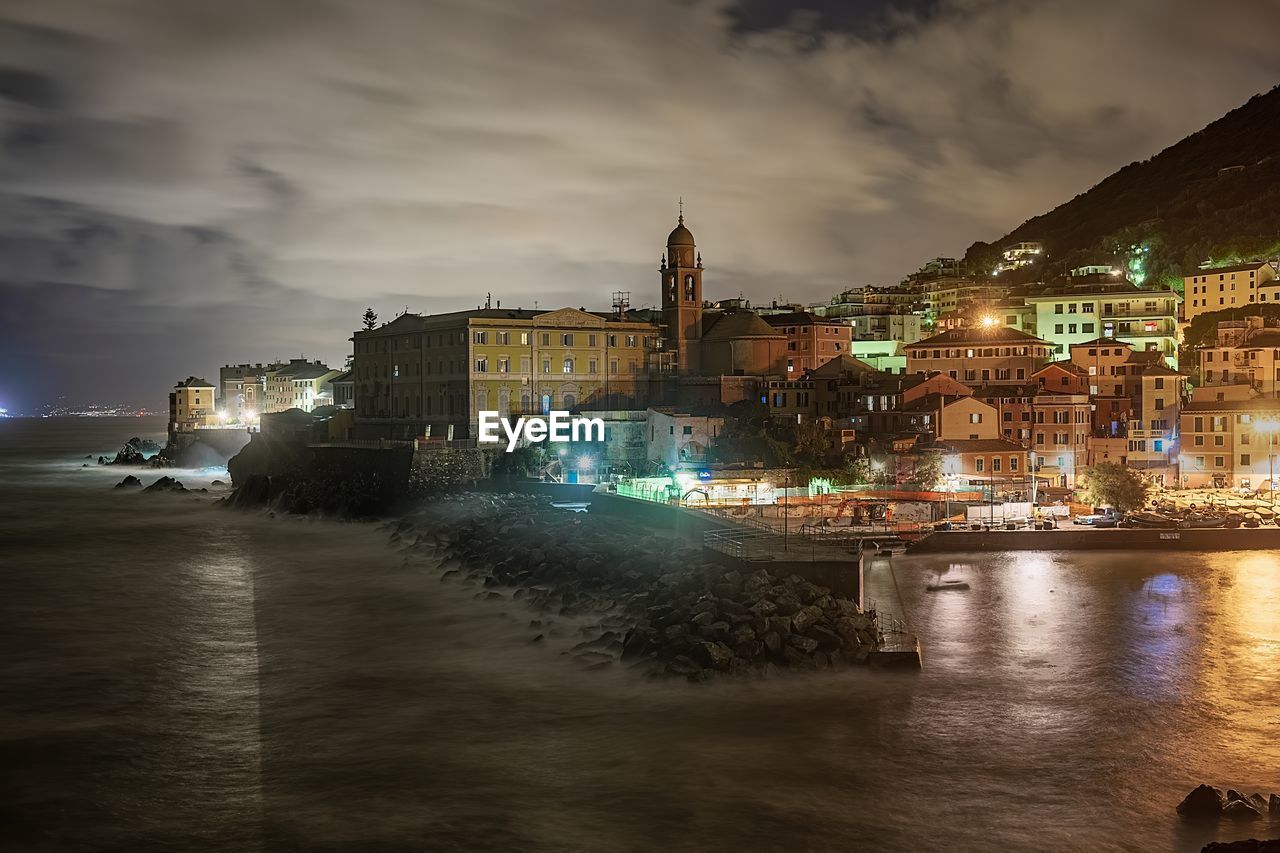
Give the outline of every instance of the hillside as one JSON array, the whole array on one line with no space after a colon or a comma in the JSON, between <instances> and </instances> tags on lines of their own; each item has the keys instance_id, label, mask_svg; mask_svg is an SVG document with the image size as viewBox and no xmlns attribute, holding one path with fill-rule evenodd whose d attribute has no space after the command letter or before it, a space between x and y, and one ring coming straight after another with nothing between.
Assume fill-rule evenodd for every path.
<instances>
[{"instance_id":1,"label":"hillside","mask_svg":"<svg viewBox=\"0 0 1280 853\"><path fill-rule=\"evenodd\" d=\"M1280 254L1280 87L1275 87L1149 159L1123 167L1086 192L1044 214L1030 219L994 243L975 243L965 257L975 269L990 269L1001 247L1017 241L1039 241L1046 246L1041 266L1006 273L1011 283L1031 277L1043 279L1084 264L1110 262L1127 267L1140 283L1181 284L1181 277L1207 258L1225 261Z\"/></svg>"}]
</instances>

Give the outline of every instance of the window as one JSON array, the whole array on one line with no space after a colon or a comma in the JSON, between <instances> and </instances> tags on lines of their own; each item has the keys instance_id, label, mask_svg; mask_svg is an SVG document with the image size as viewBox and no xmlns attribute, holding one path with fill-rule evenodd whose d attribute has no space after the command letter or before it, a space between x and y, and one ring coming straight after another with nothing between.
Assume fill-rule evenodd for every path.
<instances>
[{"instance_id":1,"label":"window","mask_svg":"<svg viewBox=\"0 0 1280 853\"><path fill-rule=\"evenodd\" d=\"M1018 471L1018 456L1010 456L1009 459L1009 469L1012 473Z\"/></svg>"},{"instance_id":2,"label":"window","mask_svg":"<svg viewBox=\"0 0 1280 853\"><path fill-rule=\"evenodd\" d=\"M682 426L682 435L692 435L692 426L688 425Z\"/></svg>"},{"instance_id":3,"label":"window","mask_svg":"<svg viewBox=\"0 0 1280 853\"><path fill-rule=\"evenodd\" d=\"M541 333L541 346L550 346L550 333Z\"/></svg>"},{"instance_id":4,"label":"window","mask_svg":"<svg viewBox=\"0 0 1280 853\"><path fill-rule=\"evenodd\" d=\"M393 367L393 377L400 377L399 365L395 364Z\"/></svg>"},{"instance_id":5,"label":"window","mask_svg":"<svg viewBox=\"0 0 1280 853\"><path fill-rule=\"evenodd\" d=\"M1064 325L1059 323L1060 324L1055 324L1055 334L1062 334L1064 330Z\"/></svg>"},{"instance_id":6,"label":"window","mask_svg":"<svg viewBox=\"0 0 1280 853\"><path fill-rule=\"evenodd\" d=\"M487 372L487 357L482 357L475 360L475 372L479 373L483 373Z\"/></svg>"},{"instance_id":7,"label":"window","mask_svg":"<svg viewBox=\"0 0 1280 853\"><path fill-rule=\"evenodd\" d=\"M530 341L529 332L522 332L520 335L520 343L527 346Z\"/></svg>"},{"instance_id":8,"label":"window","mask_svg":"<svg viewBox=\"0 0 1280 853\"><path fill-rule=\"evenodd\" d=\"M971 413L969 417L969 422L972 424L978 424L982 422L982 417L981 413Z\"/></svg>"},{"instance_id":9,"label":"window","mask_svg":"<svg viewBox=\"0 0 1280 853\"><path fill-rule=\"evenodd\" d=\"M550 374L551 370L551 358L544 358L542 362L542 373L546 374Z\"/></svg>"},{"instance_id":10,"label":"window","mask_svg":"<svg viewBox=\"0 0 1280 853\"><path fill-rule=\"evenodd\" d=\"M510 333L507 331L496 332L496 343L504 345L510 343Z\"/></svg>"},{"instance_id":11,"label":"window","mask_svg":"<svg viewBox=\"0 0 1280 853\"><path fill-rule=\"evenodd\" d=\"M488 333L485 331L477 331L473 333L473 342L476 344L488 344Z\"/></svg>"},{"instance_id":12,"label":"window","mask_svg":"<svg viewBox=\"0 0 1280 853\"><path fill-rule=\"evenodd\" d=\"M561 338L562 346L573 346L573 333L562 333Z\"/></svg>"},{"instance_id":13,"label":"window","mask_svg":"<svg viewBox=\"0 0 1280 853\"><path fill-rule=\"evenodd\" d=\"M975 470L979 473L984 472L984 464L985 460L981 457L977 457L975 461Z\"/></svg>"},{"instance_id":14,"label":"window","mask_svg":"<svg viewBox=\"0 0 1280 853\"><path fill-rule=\"evenodd\" d=\"M992 473L1001 472L1001 457L992 457Z\"/></svg>"},{"instance_id":15,"label":"window","mask_svg":"<svg viewBox=\"0 0 1280 853\"><path fill-rule=\"evenodd\" d=\"M563 362L563 373L570 374L574 372L574 362L572 358L566 358Z\"/></svg>"},{"instance_id":16,"label":"window","mask_svg":"<svg viewBox=\"0 0 1280 853\"><path fill-rule=\"evenodd\" d=\"M1065 307L1061 304L1054 304L1054 314L1062 314Z\"/></svg>"},{"instance_id":17,"label":"window","mask_svg":"<svg viewBox=\"0 0 1280 853\"><path fill-rule=\"evenodd\" d=\"M597 373L598 369L598 364L596 360L593 359L588 361L588 373L593 374Z\"/></svg>"},{"instance_id":18,"label":"window","mask_svg":"<svg viewBox=\"0 0 1280 853\"><path fill-rule=\"evenodd\" d=\"M497 369L499 373L510 373L510 358L507 356L502 356L498 358Z\"/></svg>"}]
</instances>

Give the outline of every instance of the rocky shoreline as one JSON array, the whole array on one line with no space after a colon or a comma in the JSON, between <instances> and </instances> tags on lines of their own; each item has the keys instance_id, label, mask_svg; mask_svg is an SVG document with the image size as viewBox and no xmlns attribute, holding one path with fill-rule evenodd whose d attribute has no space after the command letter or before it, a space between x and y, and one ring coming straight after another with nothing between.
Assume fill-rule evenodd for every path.
<instances>
[{"instance_id":1,"label":"rocky shoreline","mask_svg":"<svg viewBox=\"0 0 1280 853\"><path fill-rule=\"evenodd\" d=\"M591 669L623 665L654 675L702 681L720 677L760 677L787 671L805 672L866 664L883 641L876 614L795 575L776 577L764 569L745 571L710 560L698 547L631 522L556 509L546 497L468 493L434 500L387 526L391 541L439 570L443 581L477 586L479 598L517 602L530 612L530 642L541 643L563 623L587 623L576 630L585 638L566 652Z\"/></svg>"}]
</instances>

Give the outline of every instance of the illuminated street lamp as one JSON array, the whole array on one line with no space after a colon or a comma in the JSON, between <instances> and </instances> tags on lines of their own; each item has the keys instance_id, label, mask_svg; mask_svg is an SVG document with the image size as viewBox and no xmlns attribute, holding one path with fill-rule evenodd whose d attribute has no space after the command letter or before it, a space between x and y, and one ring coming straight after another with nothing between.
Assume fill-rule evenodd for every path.
<instances>
[{"instance_id":1,"label":"illuminated street lamp","mask_svg":"<svg viewBox=\"0 0 1280 853\"><path fill-rule=\"evenodd\" d=\"M982 328L991 329L999 325L999 318L991 315L984 315L979 319L979 324Z\"/></svg>"},{"instance_id":2,"label":"illuminated street lamp","mask_svg":"<svg viewBox=\"0 0 1280 853\"><path fill-rule=\"evenodd\" d=\"M1273 418L1259 419L1254 424L1254 431L1265 433L1268 438L1268 455L1269 477L1270 504L1274 509L1275 497L1273 441L1276 432L1280 430L1280 422Z\"/></svg>"}]
</instances>

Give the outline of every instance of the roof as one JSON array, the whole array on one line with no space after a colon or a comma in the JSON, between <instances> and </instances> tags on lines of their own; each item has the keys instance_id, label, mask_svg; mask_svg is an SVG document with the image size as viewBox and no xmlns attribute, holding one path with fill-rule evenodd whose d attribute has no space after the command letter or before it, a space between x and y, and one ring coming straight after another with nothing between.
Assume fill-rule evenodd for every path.
<instances>
[{"instance_id":1,"label":"roof","mask_svg":"<svg viewBox=\"0 0 1280 853\"><path fill-rule=\"evenodd\" d=\"M1100 337L1095 339L1081 343L1073 343L1069 345L1072 350L1078 347L1101 346L1119 346L1132 348L1132 345L1110 337Z\"/></svg>"},{"instance_id":2,"label":"roof","mask_svg":"<svg viewBox=\"0 0 1280 853\"><path fill-rule=\"evenodd\" d=\"M938 440L928 444L917 446L916 450L967 453L1000 452L1028 452L1028 449L1009 439L997 438L995 439L972 439Z\"/></svg>"},{"instance_id":3,"label":"roof","mask_svg":"<svg viewBox=\"0 0 1280 853\"><path fill-rule=\"evenodd\" d=\"M809 376L813 378L836 378L848 374L879 374L877 370L870 365L853 356L846 354L842 354L809 371Z\"/></svg>"},{"instance_id":4,"label":"roof","mask_svg":"<svg viewBox=\"0 0 1280 853\"><path fill-rule=\"evenodd\" d=\"M1154 376L1159 377L1174 376L1186 379L1186 375L1172 369L1161 363L1157 363L1148 366L1140 375L1144 378Z\"/></svg>"},{"instance_id":5,"label":"roof","mask_svg":"<svg viewBox=\"0 0 1280 853\"><path fill-rule=\"evenodd\" d=\"M1264 327L1253 331L1253 335L1246 331L1242 341L1235 349L1267 348L1275 348L1280 347L1280 329Z\"/></svg>"},{"instance_id":6,"label":"roof","mask_svg":"<svg viewBox=\"0 0 1280 853\"><path fill-rule=\"evenodd\" d=\"M777 338L785 337L752 311L734 311L721 314L703 334L703 340L723 340L745 338L758 338L762 337Z\"/></svg>"},{"instance_id":7,"label":"roof","mask_svg":"<svg viewBox=\"0 0 1280 853\"><path fill-rule=\"evenodd\" d=\"M354 380L354 370L348 370L334 377L331 381L331 383L335 384L339 383L350 382Z\"/></svg>"},{"instance_id":8,"label":"roof","mask_svg":"<svg viewBox=\"0 0 1280 853\"><path fill-rule=\"evenodd\" d=\"M1252 412L1265 411L1272 414L1280 414L1280 400L1261 398L1252 398L1244 400L1206 401L1193 401L1184 404L1180 409L1183 414L1190 412Z\"/></svg>"},{"instance_id":9,"label":"roof","mask_svg":"<svg viewBox=\"0 0 1280 853\"><path fill-rule=\"evenodd\" d=\"M1270 264L1266 261L1259 260L1250 262L1226 266L1201 269L1196 270L1188 274L1186 278L1211 275L1216 274L1226 274L1237 272L1255 270Z\"/></svg>"},{"instance_id":10,"label":"roof","mask_svg":"<svg viewBox=\"0 0 1280 853\"><path fill-rule=\"evenodd\" d=\"M1005 326L991 328L962 328L952 329L904 346L904 350L921 349L940 345L1018 343L1049 345L1046 341L1028 333Z\"/></svg>"},{"instance_id":11,"label":"roof","mask_svg":"<svg viewBox=\"0 0 1280 853\"><path fill-rule=\"evenodd\" d=\"M805 324L812 325L822 324L837 325L845 325L837 319L822 317L806 311L767 315L762 318L772 326Z\"/></svg>"},{"instance_id":12,"label":"roof","mask_svg":"<svg viewBox=\"0 0 1280 853\"><path fill-rule=\"evenodd\" d=\"M1126 363L1143 363L1154 364L1163 362L1163 354L1156 350L1132 350L1126 359Z\"/></svg>"},{"instance_id":13,"label":"roof","mask_svg":"<svg viewBox=\"0 0 1280 853\"><path fill-rule=\"evenodd\" d=\"M678 216L678 222L677 227L670 232L667 242L667 246L684 246L693 247L695 244L694 238L691 232L683 223L683 215Z\"/></svg>"},{"instance_id":14,"label":"roof","mask_svg":"<svg viewBox=\"0 0 1280 853\"><path fill-rule=\"evenodd\" d=\"M1041 390L1038 384L1006 384L1004 385L990 385L980 386L973 389L972 396L979 399L987 399L1011 397L1033 397Z\"/></svg>"},{"instance_id":15,"label":"roof","mask_svg":"<svg viewBox=\"0 0 1280 853\"><path fill-rule=\"evenodd\" d=\"M1081 367L1068 360L1056 361L1047 363L1033 373L1033 376L1055 367L1072 374L1077 375L1088 375L1087 371Z\"/></svg>"},{"instance_id":16,"label":"roof","mask_svg":"<svg viewBox=\"0 0 1280 853\"><path fill-rule=\"evenodd\" d=\"M184 387L191 388L215 388L215 385L203 379L191 376L186 379L181 381L175 385L175 389Z\"/></svg>"},{"instance_id":17,"label":"roof","mask_svg":"<svg viewBox=\"0 0 1280 853\"><path fill-rule=\"evenodd\" d=\"M286 375L295 380L307 380L316 379L328 374L333 373L333 369L325 365L305 365L296 370L287 373L282 372L277 374L279 376Z\"/></svg>"},{"instance_id":18,"label":"roof","mask_svg":"<svg viewBox=\"0 0 1280 853\"><path fill-rule=\"evenodd\" d=\"M949 395L937 393L929 393L900 408L902 412L929 412L936 411L964 400L975 399L970 395ZM982 400L976 400L983 405L990 405Z\"/></svg>"}]
</instances>

